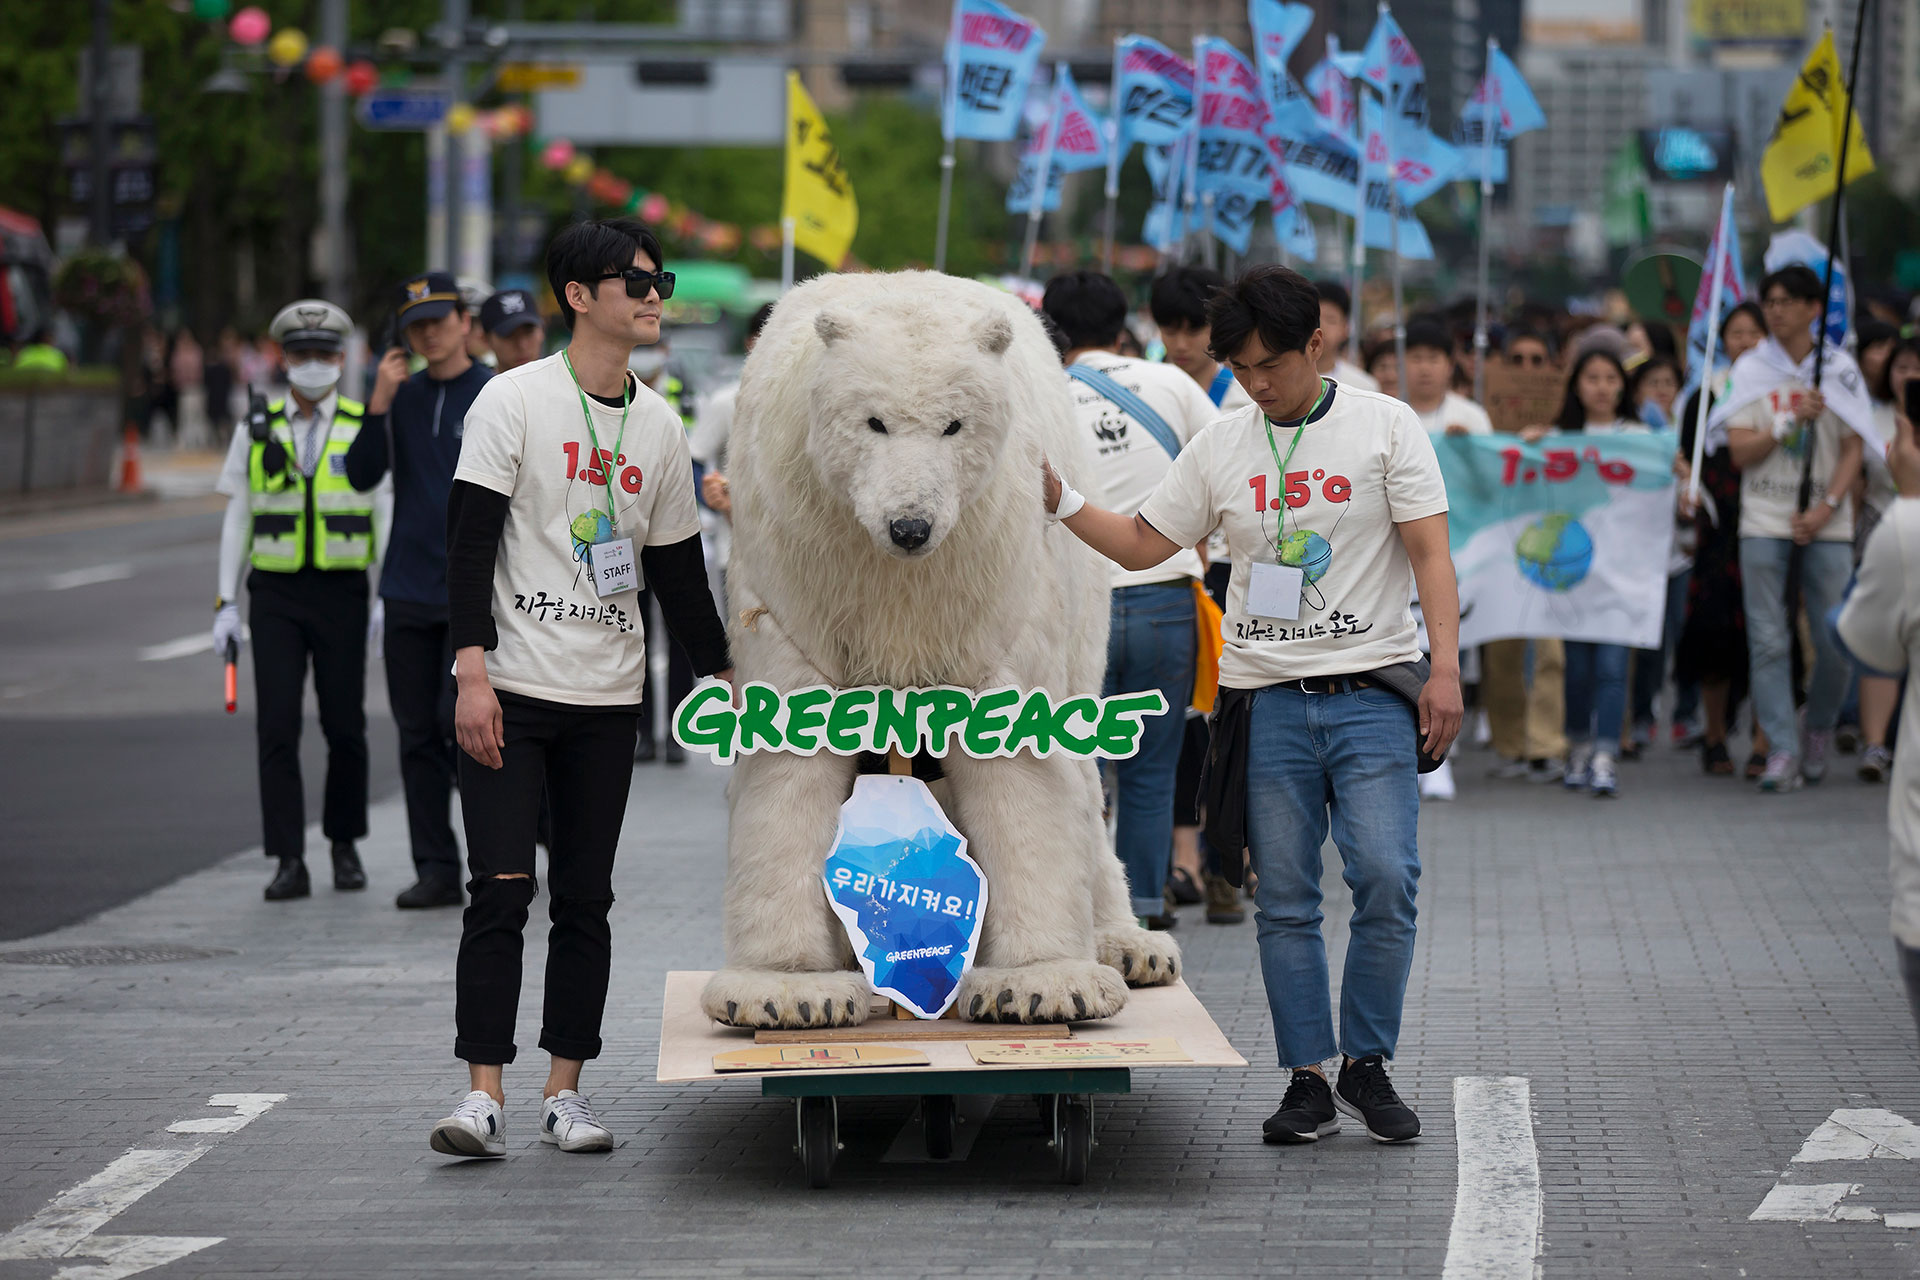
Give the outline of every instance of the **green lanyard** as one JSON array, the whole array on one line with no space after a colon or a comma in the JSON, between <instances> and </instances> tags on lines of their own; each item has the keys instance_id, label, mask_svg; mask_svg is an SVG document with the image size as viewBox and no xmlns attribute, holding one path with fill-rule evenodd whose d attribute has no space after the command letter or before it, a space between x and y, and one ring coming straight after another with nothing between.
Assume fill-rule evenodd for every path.
<instances>
[{"instance_id":1,"label":"green lanyard","mask_svg":"<svg viewBox=\"0 0 1920 1280\"><path fill-rule=\"evenodd\" d=\"M1262 414L1268 442L1279 472L1279 484L1284 491L1286 470L1307 424L1319 410L1327 395L1327 380L1322 378L1320 392L1309 412L1298 422L1284 460L1280 455L1274 439L1271 419Z\"/></svg>"},{"instance_id":2,"label":"green lanyard","mask_svg":"<svg viewBox=\"0 0 1920 1280\"><path fill-rule=\"evenodd\" d=\"M568 354L563 351L563 360L576 387L594 454L586 470L602 469L608 497L607 517L610 529L617 531L616 507L613 490L613 481L624 438L624 431L633 398L631 382L623 378L623 401L620 428L612 458L602 458L587 397L579 384Z\"/></svg>"}]
</instances>

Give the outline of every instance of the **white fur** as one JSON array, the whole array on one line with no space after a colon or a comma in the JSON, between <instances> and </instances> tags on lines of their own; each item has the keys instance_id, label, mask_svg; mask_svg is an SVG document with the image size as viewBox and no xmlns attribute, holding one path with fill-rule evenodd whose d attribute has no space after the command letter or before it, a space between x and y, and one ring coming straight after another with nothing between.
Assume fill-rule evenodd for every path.
<instances>
[{"instance_id":1,"label":"white fur","mask_svg":"<svg viewBox=\"0 0 1920 1280\"><path fill-rule=\"evenodd\" d=\"M1065 529L1045 522L1039 480L1042 455L1092 489L1093 468L1054 349L1036 317L1015 299L978 283L926 272L823 276L786 295L744 369L729 457L736 526L729 576L730 632L737 677L789 689L818 684L1045 688L1059 696L1100 694L1108 630L1107 565ZM1123 873L1105 838L1096 767L1067 757L975 760L953 753L936 793L992 884L977 969L967 976L957 1007L963 1016L1017 1022L1109 1017L1125 1004L1121 967L1135 984L1172 982L1180 957L1170 938L1140 929L1132 917ZM709 1015L748 1026L807 1025L831 999L830 1022L860 1021L867 1009L843 1010L854 957L821 888L820 871L855 771L851 758L758 754L740 759L732 783L725 927L728 964L702 997ZM927 520L927 542L909 552L891 539L893 521Z\"/></svg>"}]
</instances>

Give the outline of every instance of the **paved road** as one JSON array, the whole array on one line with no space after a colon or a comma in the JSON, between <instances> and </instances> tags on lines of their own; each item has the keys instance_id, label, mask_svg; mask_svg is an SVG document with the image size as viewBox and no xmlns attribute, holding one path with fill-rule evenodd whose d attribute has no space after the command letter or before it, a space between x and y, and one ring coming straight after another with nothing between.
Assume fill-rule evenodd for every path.
<instances>
[{"instance_id":1,"label":"paved road","mask_svg":"<svg viewBox=\"0 0 1920 1280\"><path fill-rule=\"evenodd\" d=\"M243 656L241 714L230 718L222 710L220 673L207 641L218 534L217 500L187 497L158 502L48 513L0 521L0 811L8 822L0 863L10 891L0 898L0 941L27 937L106 909L260 841L252 740L251 669ZM368 687L374 794L397 789L394 736L376 663ZM310 817L317 817L323 748L311 707L303 747Z\"/></svg>"},{"instance_id":2,"label":"paved road","mask_svg":"<svg viewBox=\"0 0 1920 1280\"><path fill-rule=\"evenodd\" d=\"M1455 1077L1527 1080L1542 1202L1545 1276L1910 1276L1916 1235L1879 1217L1920 1207L1920 1141L1903 1129L1872 1159L1792 1164L1804 1141L1839 1108L1920 1118L1915 1033L1894 975L1886 922L1883 793L1839 777L1821 790L1769 800L1669 755L1625 769L1618 803L1478 780L1486 755L1466 755L1462 801L1423 814L1422 928L1396 1076L1428 1125L1421 1143L1382 1149L1351 1131L1310 1148L1266 1148L1258 1134L1282 1087L1253 956L1252 928L1182 923L1192 986L1253 1066L1241 1071L1140 1071L1133 1094L1105 1103L1089 1184L1062 1188L1024 1099L997 1109L964 1164L882 1163L910 1109L905 1099L849 1103L834 1188L807 1192L792 1152L792 1111L745 1082L670 1088L653 1083L662 984L667 970L718 965L724 771L704 765L636 770L619 874L607 1047L587 1086L622 1143L610 1156L565 1156L536 1142L537 1053L509 1068L509 1159L460 1165L430 1154L424 1133L465 1087L450 1047L455 913L403 917L369 894L270 906L259 901L257 861L237 856L32 945L187 943L234 953L172 964L79 968L0 964L0 1233L14 1230L131 1148L200 1155L127 1206L102 1232L215 1240L159 1274L207 1276L570 1275L1427 1276L1472 1257L1470 1231L1499 1193L1471 1179L1462 1198ZM207 1099L233 1093L288 1095L234 1134L170 1134L167 1125L221 1113ZM405 877L399 806L378 806L368 860L379 886ZM1779 1183L1858 1221L1750 1221ZM544 940L531 932L520 1038L533 1043ZM0 1277L49 1276L50 1261L0 1262ZM1329 857L1330 927L1340 928L1337 859ZM1516 1274L1534 1274L1524 1242Z\"/></svg>"}]
</instances>

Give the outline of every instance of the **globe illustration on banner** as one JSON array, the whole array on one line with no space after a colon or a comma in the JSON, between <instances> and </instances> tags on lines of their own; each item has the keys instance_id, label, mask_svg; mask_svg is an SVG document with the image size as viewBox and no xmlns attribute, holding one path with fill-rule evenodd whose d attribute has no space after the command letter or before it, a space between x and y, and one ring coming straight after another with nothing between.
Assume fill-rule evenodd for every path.
<instances>
[{"instance_id":1,"label":"globe illustration on banner","mask_svg":"<svg viewBox=\"0 0 1920 1280\"><path fill-rule=\"evenodd\" d=\"M1315 583L1329 570L1332 559L1332 549L1327 540L1315 531L1301 530L1288 535L1281 543L1279 551L1279 562L1284 565L1302 568L1306 582Z\"/></svg>"},{"instance_id":2,"label":"globe illustration on banner","mask_svg":"<svg viewBox=\"0 0 1920 1280\"><path fill-rule=\"evenodd\" d=\"M1524 529L1516 545L1516 558L1520 571L1532 582L1543 589L1557 593L1569 591L1586 577L1592 565L1594 546L1591 535L1569 512L1556 512L1548 515Z\"/></svg>"}]
</instances>

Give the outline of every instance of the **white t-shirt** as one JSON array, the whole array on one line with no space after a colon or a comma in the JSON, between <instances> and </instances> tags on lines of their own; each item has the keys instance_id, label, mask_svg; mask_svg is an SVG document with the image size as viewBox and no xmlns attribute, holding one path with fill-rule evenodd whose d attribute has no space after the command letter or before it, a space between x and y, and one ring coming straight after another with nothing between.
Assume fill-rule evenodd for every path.
<instances>
[{"instance_id":1,"label":"white t-shirt","mask_svg":"<svg viewBox=\"0 0 1920 1280\"><path fill-rule=\"evenodd\" d=\"M1416 414L1429 435L1442 435L1451 426L1464 427L1469 435L1491 434L1493 429L1490 419L1482 407L1470 399L1450 390L1434 410L1423 412L1416 409Z\"/></svg>"},{"instance_id":2,"label":"white t-shirt","mask_svg":"<svg viewBox=\"0 0 1920 1280\"><path fill-rule=\"evenodd\" d=\"M1853 657L1884 674L1897 674L1920 667L1920 570L1920 499L1898 498L1889 504L1879 525L1870 533L1854 584L1840 612L1836 629ZM1920 948L1920 751L1903 750L1896 755L1888 805L1891 848L1892 927L1902 945ZM1920 680L1909 680L1902 702L1899 730L1902 742L1920 741Z\"/></svg>"},{"instance_id":3,"label":"white t-shirt","mask_svg":"<svg viewBox=\"0 0 1920 1280\"><path fill-rule=\"evenodd\" d=\"M1300 677L1352 674L1418 658L1410 563L1395 525L1446 512L1449 506L1433 445L1410 408L1388 396L1341 387L1330 389L1316 416L1306 424L1289 465L1290 487L1275 473L1275 449L1284 460L1295 429L1275 427L1270 449L1263 416L1256 406L1216 420L1187 447L1139 514L1176 543L1190 544L1217 523L1224 526L1231 551L1232 570L1223 624L1222 685L1252 689ZM1295 564L1307 574L1298 620L1284 621L1252 616L1245 610L1250 562Z\"/></svg>"},{"instance_id":4,"label":"white t-shirt","mask_svg":"<svg viewBox=\"0 0 1920 1280\"><path fill-rule=\"evenodd\" d=\"M1347 361L1344 357L1337 358L1329 376L1344 387L1373 392L1379 392L1379 382L1358 366Z\"/></svg>"},{"instance_id":5,"label":"white t-shirt","mask_svg":"<svg viewBox=\"0 0 1920 1280\"><path fill-rule=\"evenodd\" d=\"M1093 387L1076 380L1069 383L1076 411L1094 446L1095 465L1112 510L1124 515L1134 515L1165 476L1174 460L1152 434ZM1109 376L1156 411L1183 446L1219 414L1204 390L1178 367L1102 352L1091 352L1074 361ZM1211 524L1186 541L1181 550L1161 564L1139 572L1111 566L1111 586L1116 588L1202 577L1203 569L1194 547L1211 528Z\"/></svg>"},{"instance_id":6,"label":"white t-shirt","mask_svg":"<svg viewBox=\"0 0 1920 1280\"><path fill-rule=\"evenodd\" d=\"M1745 428L1773 436L1779 443L1763 460L1742 470L1739 537L1791 539L1791 522L1797 511L1803 456L1801 427L1793 419L1794 405L1806 395L1805 385L1789 381L1733 413L1725 424L1730 428ZM1852 430L1829 410L1818 417L1812 473L1812 497L1816 502L1829 484L1844 441ZM1820 541L1851 542L1853 533L1852 498L1847 495L1814 539Z\"/></svg>"},{"instance_id":7,"label":"white t-shirt","mask_svg":"<svg viewBox=\"0 0 1920 1280\"><path fill-rule=\"evenodd\" d=\"M489 678L497 688L530 697L586 706L624 706L640 702L645 668L644 632L635 591L599 598L572 528L577 518L606 511L609 490L588 477L593 451L576 388L560 353L492 377L468 410L461 457L454 478L482 486L511 498L494 574L493 612L500 644L486 656ZM620 409L587 398L601 450L618 451L611 477L616 537L633 539L636 562L642 547L675 544L700 533L687 440L682 424L661 396L636 381L623 439Z\"/></svg>"}]
</instances>

